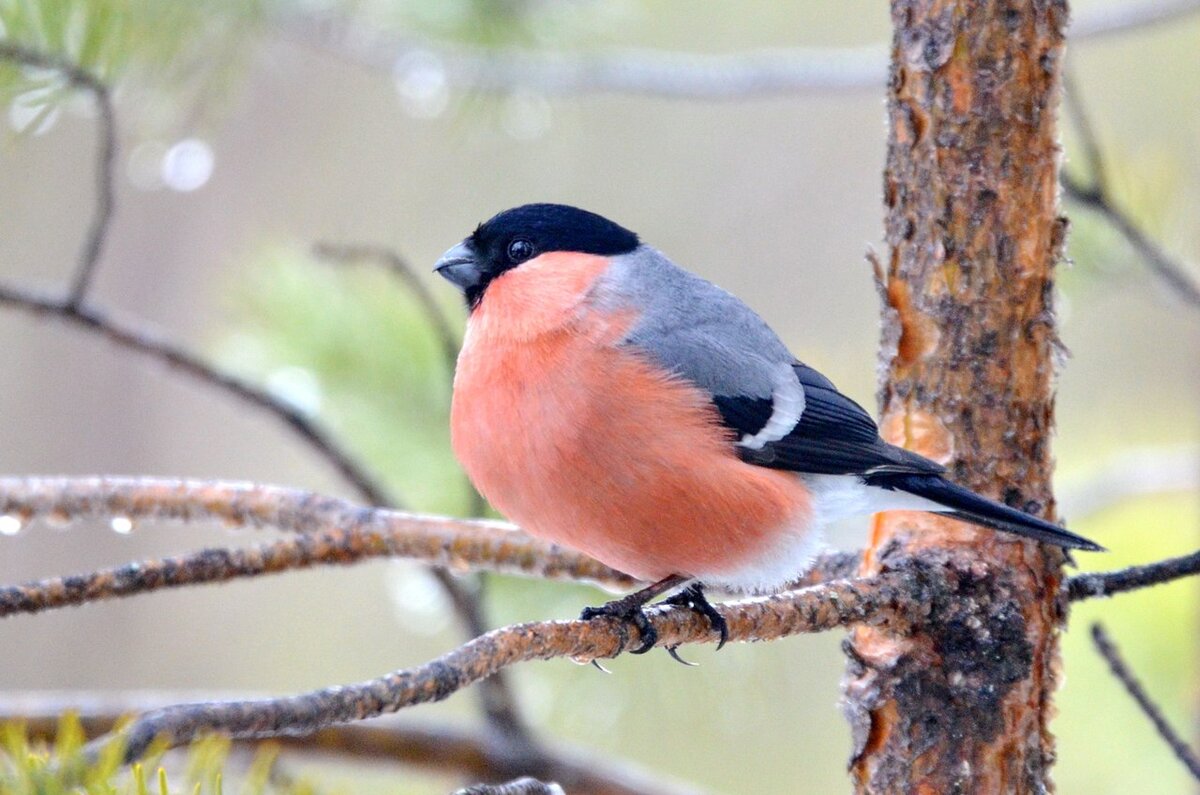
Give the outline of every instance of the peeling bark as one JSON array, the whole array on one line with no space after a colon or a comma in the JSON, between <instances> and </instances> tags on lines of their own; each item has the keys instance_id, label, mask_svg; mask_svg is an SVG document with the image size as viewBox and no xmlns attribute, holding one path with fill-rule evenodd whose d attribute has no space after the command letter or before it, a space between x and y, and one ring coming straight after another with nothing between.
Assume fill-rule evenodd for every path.
<instances>
[{"instance_id":1,"label":"peeling bark","mask_svg":"<svg viewBox=\"0 0 1200 795\"><path fill-rule=\"evenodd\" d=\"M953 480L1049 519L1055 509L1051 490L1054 363L1058 349L1052 300L1055 263L1060 259L1066 221L1058 215L1056 115L1067 6L1060 1L892 0L894 31L888 107L890 133L884 185L888 255L884 264L884 376L879 395L885 437L946 464ZM868 575L915 566L942 570L954 587L932 597L927 617L902 632L887 626L858 626L848 640L844 701L855 741L850 771L858 792L1037 792L1049 790L1055 743L1049 730L1058 666L1058 636L1066 611L1059 550L929 514L891 513L877 517L861 573Z\"/></svg>"}]
</instances>

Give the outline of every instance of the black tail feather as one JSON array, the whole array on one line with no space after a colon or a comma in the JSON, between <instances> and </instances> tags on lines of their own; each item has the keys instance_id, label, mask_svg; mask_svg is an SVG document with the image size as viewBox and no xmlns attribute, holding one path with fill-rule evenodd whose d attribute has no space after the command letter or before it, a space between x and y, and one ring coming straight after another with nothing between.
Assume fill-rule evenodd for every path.
<instances>
[{"instance_id":1,"label":"black tail feather","mask_svg":"<svg viewBox=\"0 0 1200 795\"><path fill-rule=\"evenodd\" d=\"M881 473L865 478L868 484L888 489L901 491L930 500L949 509L946 513L956 518L991 528L1027 537L1059 547L1092 551L1104 551L1103 547L1090 540L1034 516L981 496L938 475L895 473Z\"/></svg>"}]
</instances>

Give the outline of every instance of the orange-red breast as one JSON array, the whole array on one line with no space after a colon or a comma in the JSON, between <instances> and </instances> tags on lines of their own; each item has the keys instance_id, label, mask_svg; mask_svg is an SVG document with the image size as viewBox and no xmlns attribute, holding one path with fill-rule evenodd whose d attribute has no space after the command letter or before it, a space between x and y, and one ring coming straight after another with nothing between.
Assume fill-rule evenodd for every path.
<instances>
[{"instance_id":1,"label":"orange-red breast","mask_svg":"<svg viewBox=\"0 0 1200 795\"><path fill-rule=\"evenodd\" d=\"M805 572L819 547L821 526L844 516L896 509L933 511L1064 547L1098 551L1099 545L1043 520L976 494L945 479L941 465L881 440L871 416L818 372L798 361L758 315L731 294L673 264L630 231L598 215L564 205L532 204L501 212L439 259L436 271L463 291L470 310L456 371L451 417L452 447L470 478L495 508L532 534L568 546L655 585L584 615L618 615L640 626L643 652L656 640L640 608L652 596L688 584L673 600L704 612L724 636L724 623L704 598L703 585L746 591L770 591Z\"/></svg>"}]
</instances>

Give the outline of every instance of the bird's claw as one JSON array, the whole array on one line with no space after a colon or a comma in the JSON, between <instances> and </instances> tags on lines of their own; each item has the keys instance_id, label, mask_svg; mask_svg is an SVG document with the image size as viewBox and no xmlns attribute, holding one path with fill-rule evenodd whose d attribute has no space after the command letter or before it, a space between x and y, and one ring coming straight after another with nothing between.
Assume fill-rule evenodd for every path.
<instances>
[{"instance_id":1,"label":"bird's claw","mask_svg":"<svg viewBox=\"0 0 1200 795\"><path fill-rule=\"evenodd\" d=\"M614 618L618 620L622 648L628 640L627 627L632 624L638 631L641 645L629 652L633 654L644 654L654 647L659 636L643 610L643 603L626 599L617 599L598 607L588 607L581 612L580 619L586 621L598 618Z\"/></svg>"},{"instance_id":2,"label":"bird's claw","mask_svg":"<svg viewBox=\"0 0 1200 795\"><path fill-rule=\"evenodd\" d=\"M670 645L665 647L668 654L676 661L688 667L698 667L699 663L692 662L684 659L677 653L678 645Z\"/></svg>"},{"instance_id":3,"label":"bird's claw","mask_svg":"<svg viewBox=\"0 0 1200 795\"><path fill-rule=\"evenodd\" d=\"M708 600L700 583L695 583L662 601L665 604L669 604L690 609L703 616L708 620L712 629L719 634L718 651L726 644L729 635L728 624L725 619ZM668 646L668 650L674 658L682 662L672 649Z\"/></svg>"}]
</instances>

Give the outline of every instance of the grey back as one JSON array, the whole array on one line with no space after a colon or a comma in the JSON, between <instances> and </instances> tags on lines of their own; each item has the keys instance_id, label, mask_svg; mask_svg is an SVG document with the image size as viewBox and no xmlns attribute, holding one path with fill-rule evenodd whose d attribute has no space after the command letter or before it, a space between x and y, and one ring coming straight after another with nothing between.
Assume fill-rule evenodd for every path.
<instances>
[{"instance_id":1,"label":"grey back","mask_svg":"<svg viewBox=\"0 0 1200 795\"><path fill-rule=\"evenodd\" d=\"M593 291L592 300L607 309L634 308L640 316L624 342L639 349L660 366L687 379L715 395L769 398L794 379L790 368L795 359L768 325L739 299L710 282L680 268L656 249L643 245L633 252L616 257Z\"/></svg>"}]
</instances>

